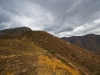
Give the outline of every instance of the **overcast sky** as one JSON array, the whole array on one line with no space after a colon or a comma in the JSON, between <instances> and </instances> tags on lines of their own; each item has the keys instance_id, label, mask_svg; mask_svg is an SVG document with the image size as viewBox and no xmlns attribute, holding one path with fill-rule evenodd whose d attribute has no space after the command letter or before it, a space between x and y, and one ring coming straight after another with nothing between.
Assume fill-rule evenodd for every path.
<instances>
[{"instance_id":1,"label":"overcast sky","mask_svg":"<svg viewBox=\"0 0 100 75\"><path fill-rule=\"evenodd\" d=\"M91 33L100 34L100 0L0 0L0 30L3 29L9 28L18 27L24 26L29 27L34 30L43 30L55 35L56 36L60 37L67 36L65 37L69 36L82 35Z\"/></svg>"}]
</instances>

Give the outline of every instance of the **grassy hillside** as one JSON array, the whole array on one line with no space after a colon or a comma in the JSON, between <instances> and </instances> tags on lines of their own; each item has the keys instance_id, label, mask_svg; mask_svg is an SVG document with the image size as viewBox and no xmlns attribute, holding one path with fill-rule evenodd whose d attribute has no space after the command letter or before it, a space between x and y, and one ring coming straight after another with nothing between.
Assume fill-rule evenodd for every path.
<instances>
[{"instance_id":1,"label":"grassy hillside","mask_svg":"<svg viewBox=\"0 0 100 75\"><path fill-rule=\"evenodd\" d=\"M47 50L45 50L35 45L33 44L35 43L26 40L14 39L0 39L0 75L82 75L79 70L64 63L60 60L52 56L52 54L48 53Z\"/></svg>"},{"instance_id":2,"label":"grassy hillside","mask_svg":"<svg viewBox=\"0 0 100 75\"><path fill-rule=\"evenodd\" d=\"M22 38L25 38L31 41L37 45L38 46L45 49L54 54L55 54L55 56L59 58L60 57L65 57L63 58L71 62L75 65L80 67L85 70L90 72L92 75L93 73L99 75L100 73L100 56L92 53L76 46L67 42L64 41L54 36L49 34L49 33L42 31L35 31L31 32L32 31L28 32L27 32L22 35Z\"/></svg>"},{"instance_id":3,"label":"grassy hillside","mask_svg":"<svg viewBox=\"0 0 100 75\"><path fill-rule=\"evenodd\" d=\"M46 32L42 31L28 31L24 33L23 34L16 37L16 34L13 38L12 35L4 35L0 36L0 75L100 75L100 56L92 53L76 46L58 38Z\"/></svg>"}]
</instances>

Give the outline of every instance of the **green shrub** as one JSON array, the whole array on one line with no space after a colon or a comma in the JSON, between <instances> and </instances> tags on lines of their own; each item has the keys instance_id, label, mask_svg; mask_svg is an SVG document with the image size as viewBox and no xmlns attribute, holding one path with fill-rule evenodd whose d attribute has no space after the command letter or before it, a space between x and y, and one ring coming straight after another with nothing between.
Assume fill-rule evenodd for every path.
<instances>
[{"instance_id":1,"label":"green shrub","mask_svg":"<svg viewBox=\"0 0 100 75\"><path fill-rule=\"evenodd\" d=\"M72 54L71 53L71 57L76 57L76 55Z\"/></svg>"},{"instance_id":2,"label":"green shrub","mask_svg":"<svg viewBox=\"0 0 100 75\"><path fill-rule=\"evenodd\" d=\"M77 62L78 65L83 66L84 66L85 63L83 62Z\"/></svg>"},{"instance_id":3,"label":"green shrub","mask_svg":"<svg viewBox=\"0 0 100 75\"><path fill-rule=\"evenodd\" d=\"M0 74L3 70L5 69L0 69Z\"/></svg>"},{"instance_id":4,"label":"green shrub","mask_svg":"<svg viewBox=\"0 0 100 75\"><path fill-rule=\"evenodd\" d=\"M51 54L55 54L56 53L55 50L51 50L49 51Z\"/></svg>"},{"instance_id":5,"label":"green shrub","mask_svg":"<svg viewBox=\"0 0 100 75\"><path fill-rule=\"evenodd\" d=\"M64 63L65 63L67 62L63 59L60 60Z\"/></svg>"}]
</instances>

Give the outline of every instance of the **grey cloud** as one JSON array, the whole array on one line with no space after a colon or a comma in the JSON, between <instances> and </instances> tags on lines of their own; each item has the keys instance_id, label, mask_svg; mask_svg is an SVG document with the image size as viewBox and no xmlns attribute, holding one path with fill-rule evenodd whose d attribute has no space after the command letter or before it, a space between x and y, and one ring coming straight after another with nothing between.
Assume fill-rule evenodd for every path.
<instances>
[{"instance_id":1,"label":"grey cloud","mask_svg":"<svg viewBox=\"0 0 100 75\"><path fill-rule=\"evenodd\" d=\"M73 30L73 28L69 27L70 28L66 27L68 28L63 28L55 31L54 34L58 34L64 32L69 32Z\"/></svg>"},{"instance_id":2,"label":"grey cloud","mask_svg":"<svg viewBox=\"0 0 100 75\"><path fill-rule=\"evenodd\" d=\"M30 28L37 29L45 30L46 31L51 32L55 35L58 35L59 33L59 36L75 35L79 32L80 35L83 34L96 31L96 29L100 26L96 24L93 24L94 20L99 19L100 19L100 0L9 0L11 1L5 0L0 0L0 25L1 29L5 28L6 27L10 27L25 26L29 26ZM82 26L84 27L87 24L96 25L94 26L93 27L87 26L88 27L83 29L85 30L78 32L80 31L75 32L74 29L79 27ZM5 25L1 24L4 23ZM99 33L98 30L97 33ZM64 34L67 33L69 34ZM92 28L94 27L94 29ZM5 24L6 23L8 24Z\"/></svg>"},{"instance_id":3,"label":"grey cloud","mask_svg":"<svg viewBox=\"0 0 100 75\"><path fill-rule=\"evenodd\" d=\"M4 29L9 27L7 26L10 24L7 24L11 21L11 17L8 11L4 10L1 6L0 8L0 29Z\"/></svg>"},{"instance_id":4,"label":"grey cloud","mask_svg":"<svg viewBox=\"0 0 100 75\"><path fill-rule=\"evenodd\" d=\"M5 22L9 22L10 20L9 16L4 14L5 13L0 13L0 23Z\"/></svg>"},{"instance_id":5,"label":"grey cloud","mask_svg":"<svg viewBox=\"0 0 100 75\"><path fill-rule=\"evenodd\" d=\"M8 14L10 13L8 13L4 10L1 8L0 9L0 23L5 22L9 22L11 19L10 15Z\"/></svg>"},{"instance_id":6,"label":"grey cloud","mask_svg":"<svg viewBox=\"0 0 100 75\"><path fill-rule=\"evenodd\" d=\"M77 1L73 0L69 0L71 1L65 0L64 1L58 0L53 1L51 0L49 1L45 0L47 1L43 0L46 2L40 2L38 1L35 3L39 4L46 9L51 12L52 12L52 13L55 17L57 22L61 21L59 25L63 25L67 20L67 23L72 24L73 24L73 27L75 27L79 26L88 22L90 22L94 20L93 18L97 17L98 15L95 16L95 12L96 13L100 11L99 5L100 7L100 0L87 0L89 1L85 0L79 0L81 1L75 0ZM73 8L72 9L72 10L69 9ZM75 4L75 8L74 6ZM71 11L68 11L69 10ZM79 23L76 23L77 22Z\"/></svg>"},{"instance_id":7,"label":"grey cloud","mask_svg":"<svg viewBox=\"0 0 100 75\"><path fill-rule=\"evenodd\" d=\"M19 6L18 2L14 0L6 1L8 0L0 0L0 29L1 29L9 28L18 27L22 26L20 22L16 21L15 18L18 14L17 11L18 13L17 9L17 6Z\"/></svg>"},{"instance_id":8,"label":"grey cloud","mask_svg":"<svg viewBox=\"0 0 100 75\"><path fill-rule=\"evenodd\" d=\"M6 25L0 24L0 30L3 29L7 28L6 27Z\"/></svg>"},{"instance_id":9,"label":"grey cloud","mask_svg":"<svg viewBox=\"0 0 100 75\"><path fill-rule=\"evenodd\" d=\"M87 32L92 33L93 32L94 34L94 31L100 28L100 24L96 24L98 25L91 25L91 27L88 27L81 32L87 34Z\"/></svg>"},{"instance_id":10,"label":"grey cloud","mask_svg":"<svg viewBox=\"0 0 100 75\"><path fill-rule=\"evenodd\" d=\"M56 35L63 32L69 32L74 30L75 29L71 26L70 26L62 25L64 26L58 25L49 26L51 25L45 25L45 27L41 30L44 30L53 34Z\"/></svg>"}]
</instances>

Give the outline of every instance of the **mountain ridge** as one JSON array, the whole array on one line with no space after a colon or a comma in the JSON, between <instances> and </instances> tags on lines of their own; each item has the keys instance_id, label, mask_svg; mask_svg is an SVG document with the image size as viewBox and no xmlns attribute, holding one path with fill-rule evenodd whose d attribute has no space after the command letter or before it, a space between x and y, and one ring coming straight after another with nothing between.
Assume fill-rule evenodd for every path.
<instances>
[{"instance_id":1,"label":"mountain ridge","mask_svg":"<svg viewBox=\"0 0 100 75\"><path fill-rule=\"evenodd\" d=\"M83 36L77 36L67 37L67 38L65 37L61 38L63 39L70 42L71 43L76 45L82 48L86 49L95 53L100 53L100 35L92 34L88 34Z\"/></svg>"},{"instance_id":2,"label":"mountain ridge","mask_svg":"<svg viewBox=\"0 0 100 75\"><path fill-rule=\"evenodd\" d=\"M21 74L26 75L24 74L28 75L32 74L33 75L55 75L53 74L62 75L95 75L93 74L98 75L100 74L100 56L92 53L79 47L67 42L44 31L27 31L19 35L17 35L17 33L13 39L9 36L13 36L11 35L8 36L10 37L2 38L0 38L0 66L2 66L0 69L0 74L3 75L23 75ZM18 36L16 38L16 35ZM54 64L56 63L57 65ZM62 64L63 66L60 65ZM44 65L45 64L47 65Z\"/></svg>"}]
</instances>

